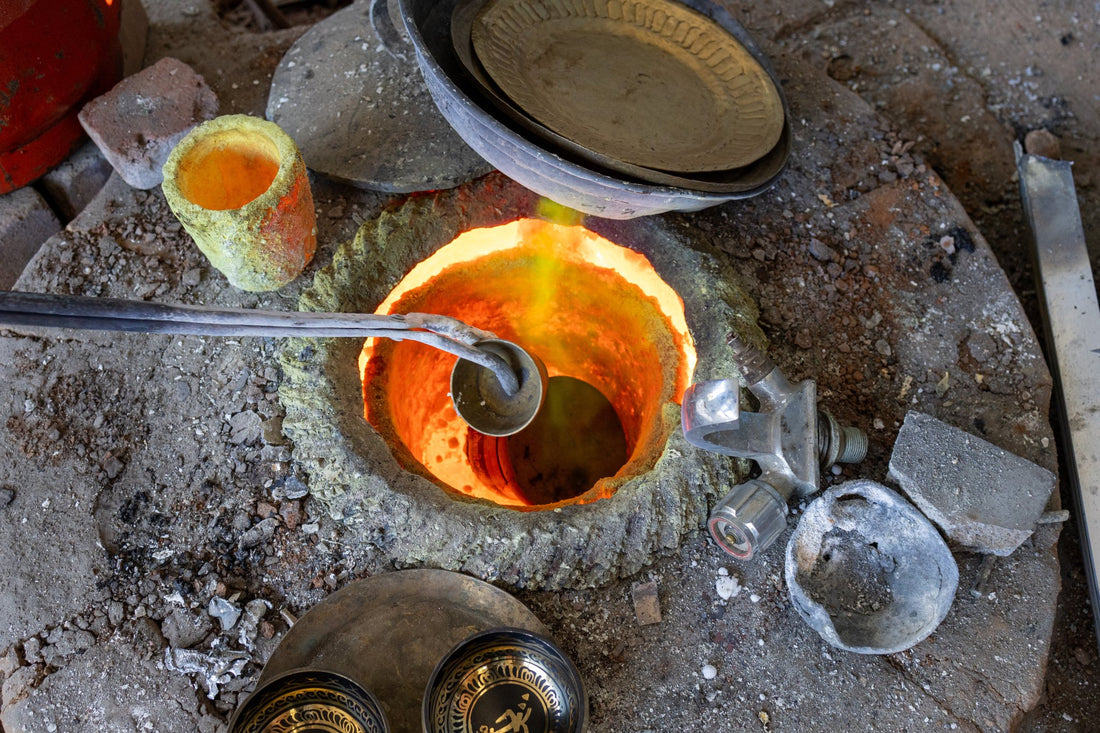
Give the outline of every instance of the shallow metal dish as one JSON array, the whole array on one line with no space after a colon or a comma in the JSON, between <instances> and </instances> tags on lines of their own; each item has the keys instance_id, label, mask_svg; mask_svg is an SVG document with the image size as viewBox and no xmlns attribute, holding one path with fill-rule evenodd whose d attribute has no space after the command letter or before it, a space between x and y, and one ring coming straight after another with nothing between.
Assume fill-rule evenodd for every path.
<instances>
[{"instance_id":1,"label":"shallow metal dish","mask_svg":"<svg viewBox=\"0 0 1100 733\"><path fill-rule=\"evenodd\" d=\"M707 173L678 174L632 164L590 149L559 134L528 115L511 101L496 85L482 66L473 49L472 32L474 20L487 0L458 0L452 15L450 30L453 50L461 64L457 71L460 81L465 80L473 99L496 109L514 129L540 140L548 149L595 171L626 176L629 180L710 193L731 194L757 191L782 172L790 152L790 129L784 118L778 141L755 162L741 167Z\"/></svg>"},{"instance_id":2,"label":"shallow metal dish","mask_svg":"<svg viewBox=\"0 0 1100 733\"><path fill-rule=\"evenodd\" d=\"M434 569L416 569L385 573L354 581L316 605L293 625L263 669L261 684L286 671L306 667L338 671L372 692L380 702L394 731L415 731L420 725L422 698L427 680L440 659L459 642L476 632L505 626L525 628L538 633L546 633L545 627L522 603L508 593L482 581L458 573Z\"/></svg>"},{"instance_id":3,"label":"shallow metal dish","mask_svg":"<svg viewBox=\"0 0 1100 733\"><path fill-rule=\"evenodd\" d=\"M676 0L588 0L582 4L563 0L487 0L474 20L471 39L479 60L504 93L535 119L568 138L611 157L645 167L684 173L710 172L745 166L760 158L778 142L785 115L776 84L743 44L709 17Z\"/></svg>"},{"instance_id":4,"label":"shallow metal dish","mask_svg":"<svg viewBox=\"0 0 1100 733\"><path fill-rule=\"evenodd\" d=\"M495 730L522 731L544 731L548 733L579 733L585 729L587 714L587 698L578 672L570 660L549 639L521 629L503 628L475 634L458 645L437 665L426 688L423 705L423 724L425 733L482 733Z\"/></svg>"},{"instance_id":5,"label":"shallow metal dish","mask_svg":"<svg viewBox=\"0 0 1100 733\"><path fill-rule=\"evenodd\" d=\"M625 219L671 211L695 211L725 202L754 196L768 189L780 175L783 165L751 188L737 192L719 193L672 186L655 185L619 178L549 149L545 141L501 120L487 109L492 104L482 102L477 87L464 72L451 43L451 20L457 0L400 0L401 18L417 53L417 60L433 99L446 119L471 147L502 172L526 187L558 203L592 215L615 219ZM688 0L687 4L717 20L753 52L754 58L762 59L752 41L725 10L704 0ZM779 146L785 165L789 133L786 123Z\"/></svg>"},{"instance_id":6,"label":"shallow metal dish","mask_svg":"<svg viewBox=\"0 0 1100 733\"><path fill-rule=\"evenodd\" d=\"M229 733L305 733L309 731L346 731L358 733L388 733L390 728L379 704L372 694L348 678L330 671L299 669L272 678L258 687L235 712L230 722Z\"/></svg>"}]
</instances>

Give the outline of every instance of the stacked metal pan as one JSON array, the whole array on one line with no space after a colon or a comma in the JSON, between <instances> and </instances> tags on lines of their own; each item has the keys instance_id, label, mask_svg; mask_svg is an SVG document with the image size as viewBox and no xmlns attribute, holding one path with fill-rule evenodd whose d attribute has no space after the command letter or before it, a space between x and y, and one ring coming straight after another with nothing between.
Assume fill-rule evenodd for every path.
<instances>
[{"instance_id":1,"label":"stacked metal pan","mask_svg":"<svg viewBox=\"0 0 1100 733\"><path fill-rule=\"evenodd\" d=\"M782 90L768 62L742 27L721 7L704 0L399 0L400 14L431 95L442 114L471 147L508 176L551 200L595 216L622 219L675 210L689 211L756 195L771 186L782 172L790 152L789 116Z\"/></svg>"}]
</instances>

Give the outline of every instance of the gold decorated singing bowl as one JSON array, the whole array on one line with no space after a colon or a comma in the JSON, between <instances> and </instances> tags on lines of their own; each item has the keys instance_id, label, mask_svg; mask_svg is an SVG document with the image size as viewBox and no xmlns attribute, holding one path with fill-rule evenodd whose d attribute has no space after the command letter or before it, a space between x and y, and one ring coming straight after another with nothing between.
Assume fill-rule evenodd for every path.
<instances>
[{"instance_id":1,"label":"gold decorated singing bowl","mask_svg":"<svg viewBox=\"0 0 1100 733\"><path fill-rule=\"evenodd\" d=\"M520 629L495 629L473 635L455 647L437 666L428 683L423 702L423 725L425 733L495 733L501 731L522 731L526 733L579 733L585 729L587 714L587 699L580 676L572 662L548 639Z\"/></svg>"},{"instance_id":2,"label":"gold decorated singing bowl","mask_svg":"<svg viewBox=\"0 0 1100 733\"><path fill-rule=\"evenodd\" d=\"M389 733L390 729L379 703L370 692L346 677L332 672L317 670L294 670L273 678L257 688L235 712L230 722L229 733Z\"/></svg>"}]
</instances>

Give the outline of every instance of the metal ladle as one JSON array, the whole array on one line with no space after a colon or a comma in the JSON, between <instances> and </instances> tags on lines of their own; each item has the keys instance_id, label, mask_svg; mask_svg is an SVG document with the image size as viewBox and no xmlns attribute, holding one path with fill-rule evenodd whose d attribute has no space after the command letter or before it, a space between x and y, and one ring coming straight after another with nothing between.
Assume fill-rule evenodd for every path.
<instances>
[{"instance_id":1,"label":"metal ladle","mask_svg":"<svg viewBox=\"0 0 1100 733\"><path fill-rule=\"evenodd\" d=\"M452 372L452 401L457 413L473 430L502 437L519 431L531 421L542 405L546 384L546 370L537 359L516 344L496 339L493 334L444 315L413 313L398 315L286 312L164 304L122 299L0 291L0 325L213 336L323 337L382 338L417 341L459 357Z\"/></svg>"}]
</instances>

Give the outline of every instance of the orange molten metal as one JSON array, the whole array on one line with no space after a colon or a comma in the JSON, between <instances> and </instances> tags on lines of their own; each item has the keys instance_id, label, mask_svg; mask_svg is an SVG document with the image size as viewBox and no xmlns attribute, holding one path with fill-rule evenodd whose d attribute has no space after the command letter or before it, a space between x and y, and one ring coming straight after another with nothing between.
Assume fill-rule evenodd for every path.
<instances>
[{"instance_id":1,"label":"orange molten metal","mask_svg":"<svg viewBox=\"0 0 1100 733\"><path fill-rule=\"evenodd\" d=\"M583 229L527 218L510 224L466 232L417 265L397 286L375 312L382 314L420 312L445 314L515 342L545 361L550 376L572 376L598 389L615 408L626 436L628 458L624 467L567 503L585 503L610 496L623 481L652 469L671 429L661 413L669 404L679 402L694 369L695 354L681 299L660 277L644 256ZM466 456L467 427L454 411L447 391L453 356L413 342L370 340L360 355L367 419L388 439L398 438L409 454L396 453L407 469L424 473L459 494L517 508L530 507L521 497L492 488L475 474Z\"/></svg>"}]
</instances>

